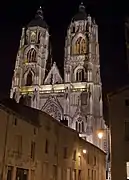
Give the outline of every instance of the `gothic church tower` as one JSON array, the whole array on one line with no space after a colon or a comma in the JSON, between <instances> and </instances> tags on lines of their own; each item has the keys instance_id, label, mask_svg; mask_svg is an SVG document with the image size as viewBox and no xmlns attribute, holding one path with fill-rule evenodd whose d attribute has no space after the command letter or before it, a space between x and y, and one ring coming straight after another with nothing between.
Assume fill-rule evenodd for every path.
<instances>
[{"instance_id":1,"label":"gothic church tower","mask_svg":"<svg viewBox=\"0 0 129 180\"><path fill-rule=\"evenodd\" d=\"M69 27L67 31L67 35L65 43L65 48L64 71L64 79L65 83L71 83L73 87L70 91L69 104L70 114L73 118L72 119L72 128L76 129L80 134L81 136L85 137L91 142L96 142L97 143L96 134L93 133L99 128L103 128L104 124L103 118L102 103L102 94L100 74L99 50L98 37L98 27L94 20L90 17L92 16L86 14L85 8L82 3L79 7L79 11L73 18Z\"/></svg>"},{"instance_id":2,"label":"gothic church tower","mask_svg":"<svg viewBox=\"0 0 129 180\"><path fill-rule=\"evenodd\" d=\"M18 50L13 79L12 82L11 94L11 98L13 98L18 102L22 102L22 103L35 108L38 108L39 96L39 86L44 82L46 67L49 51L49 36L48 27L44 19L43 14L41 7L37 10L37 12L34 19L28 24L27 28L23 28L21 37L19 50ZM31 91L30 89L31 86Z\"/></svg>"},{"instance_id":3,"label":"gothic church tower","mask_svg":"<svg viewBox=\"0 0 129 180\"><path fill-rule=\"evenodd\" d=\"M102 94L100 72L99 52L98 33L98 27L94 20L90 16L86 14L85 8L83 4L80 4L78 12L72 19L67 31L67 35L65 43L64 68L64 81L62 78L59 70L55 62L51 65L50 69L47 69L48 65L50 51L48 27L43 17L43 13L41 7L37 12L35 18L28 24L27 28L23 28L21 39L16 61L10 96L17 101L34 108L44 111L59 121L65 121L69 127L77 131L81 137L102 148L104 140L102 140L100 145L96 133L98 129L104 128L104 124L102 106Z\"/></svg>"}]
</instances>

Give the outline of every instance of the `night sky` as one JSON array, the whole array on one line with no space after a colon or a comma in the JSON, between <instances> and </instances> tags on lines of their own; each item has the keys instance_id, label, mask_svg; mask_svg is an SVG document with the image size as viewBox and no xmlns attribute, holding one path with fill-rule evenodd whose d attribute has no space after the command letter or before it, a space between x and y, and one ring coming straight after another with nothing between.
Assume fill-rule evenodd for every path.
<instances>
[{"instance_id":1,"label":"night sky","mask_svg":"<svg viewBox=\"0 0 129 180\"><path fill-rule=\"evenodd\" d=\"M42 5L44 12L44 16L48 25L49 25L53 49L52 51L53 55L53 61L57 62L59 68L62 68L63 65L64 43L66 31L71 19L78 10L78 7L81 1L77 0L62 0L57 3L53 0L37 1L24 0L15 2L9 1L3 1L0 7L0 24L1 22L0 31L0 59L1 63L0 68L0 95L8 95L11 85L11 81L13 73L14 65L19 44L21 33L21 28L27 24L35 15L36 10ZM113 90L127 83L127 65L125 55L124 32L124 19L129 13L128 2L119 0L119 1L114 0L113 4L110 0L100 1L102 0L84 0L83 2L86 7L87 14L89 14L96 19L96 21L99 27L99 35L100 53L101 75L103 86L103 93Z\"/></svg>"}]
</instances>

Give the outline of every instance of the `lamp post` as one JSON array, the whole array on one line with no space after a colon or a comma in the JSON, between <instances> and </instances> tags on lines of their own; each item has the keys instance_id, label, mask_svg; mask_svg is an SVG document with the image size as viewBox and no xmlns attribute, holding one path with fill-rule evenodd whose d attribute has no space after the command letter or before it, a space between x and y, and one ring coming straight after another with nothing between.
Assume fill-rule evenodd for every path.
<instances>
[{"instance_id":1,"label":"lamp post","mask_svg":"<svg viewBox=\"0 0 129 180\"><path fill-rule=\"evenodd\" d=\"M110 143L110 133L109 128L105 128L107 129L101 129L97 131L97 135L100 140L103 139L103 138L105 135L106 132L106 141L107 145L106 150L107 155L106 158L106 179L110 180L108 179L110 179L110 154L111 150Z\"/></svg>"}]
</instances>

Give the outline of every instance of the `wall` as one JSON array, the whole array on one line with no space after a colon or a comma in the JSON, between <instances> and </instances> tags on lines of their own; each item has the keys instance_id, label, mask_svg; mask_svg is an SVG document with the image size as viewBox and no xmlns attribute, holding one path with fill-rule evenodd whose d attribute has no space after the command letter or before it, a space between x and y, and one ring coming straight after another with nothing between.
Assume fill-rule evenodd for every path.
<instances>
[{"instance_id":1,"label":"wall","mask_svg":"<svg viewBox=\"0 0 129 180\"><path fill-rule=\"evenodd\" d=\"M109 96L109 117L110 121L111 139L111 176L112 180L125 180L127 179L126 170L126 162L129 162L129 153L128 155L129 149L129 143L126 139L125 134L125 122L128 121L129 121L129 106L128 108L125 104L125 100L128 99L129 99L129 90L125 88L125 89L120 91L117 93L113 95Z\"/></svg>"},{"instance_id":2,"label":"wall","mask_svg":"<svg viewBox=\"0 0 129 180\"><path fill-rule=\"evenodd\" d=\"M22 118L14 112L5 108L1 107L0 112L0 127L1 133L0 140L1 144L0 149L0 170L2 174L2 179L5 180L7 179L7 173L10 167L7 166L12 166L11 175L11 179L8 178L8 180L12 180L16 179L23 180L28 180L32 179L36 180L45 179L45 180L50 179L61 180L62 178L70 180L71 179L75 180L76 179L82 179L101 180L99 179L105 180L106 169L105 168L106 163L105 160L105 153L98 148L91 144L81 139L75 131L63 125L48 115L40 111L36 121L40 120L40 124L35 124L29 119ZM31 151L32 153L31 142L35 142L34 158L31 158ZM19 142L17 145L16 139L17 135L22 136L22 146ZM23 168L24 172L21 177L18 173L17 168ZM48 153L45 152L46 144L46 139L48 146ZM1 160L5 151L5 156L4 161ZM83 150L86 150L86 153L83 153ZM4 146L5 142L6 138L6 146ZM6 134L6 129L7 131L7 137ZM27 173L27 178L25 177Z\"/></svg>"}]
</instances>

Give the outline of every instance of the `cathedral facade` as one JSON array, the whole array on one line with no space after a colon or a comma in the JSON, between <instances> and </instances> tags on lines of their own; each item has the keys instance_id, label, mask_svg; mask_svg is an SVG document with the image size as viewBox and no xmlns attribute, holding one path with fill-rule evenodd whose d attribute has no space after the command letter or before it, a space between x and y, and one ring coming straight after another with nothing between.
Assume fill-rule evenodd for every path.
<instances>
[{"instance_id":1,"label":"cathedral facade","mask_svg":"<svg viewBox=\"0 0 129 180\"><path fill-rule=\"evenodd\" d=\"M15 99L19 104L19 102L31 107L44 111L59 121L66 121L69 127L78 131L80 136L90 142L98 146L103 146L103 142L99 141L96 134L97 130L104 128L103 112L102 108L103 104L102 99L102 87L100 75L99 47L98 38L98 27L95 21L90 17L92 16L86 14L85 8L83 4L80 4L78 12L72 19L67 31L67 35L65 40L64 67L64 78L62 78L59 70L55 62L51 65L51 48L49 38L49 29L44 19L41 7L38 10L34 19L28 24L26 28L23 28L20 42L20 46L17 55L11 89L10 97Z\"/></svg>"}]
</instances>

